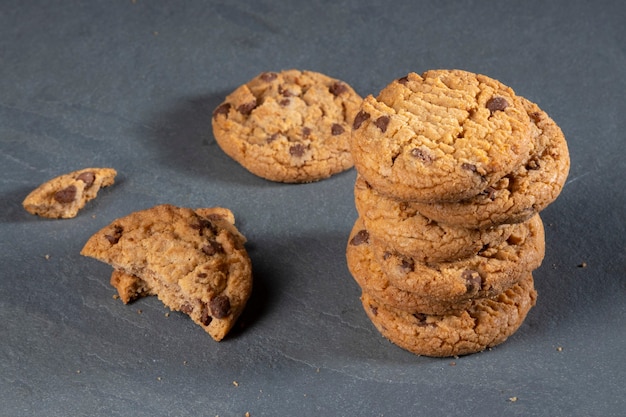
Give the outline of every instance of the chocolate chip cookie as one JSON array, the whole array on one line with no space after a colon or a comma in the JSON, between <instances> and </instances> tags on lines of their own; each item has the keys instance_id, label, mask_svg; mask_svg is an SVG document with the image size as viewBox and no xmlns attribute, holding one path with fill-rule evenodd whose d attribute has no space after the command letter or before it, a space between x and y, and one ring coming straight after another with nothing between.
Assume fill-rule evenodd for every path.
<instances>
[{"instance_id":1,"label":"chocolate chip cookie","mask_svg":"<svg viewBox=\"0 0 626 417\"><path fill-rule=\"evenodd\" d=\"M313 71L302 71L293 69L280 72L264 72L232 92L213 112L212 123L215 139L224 152L251 172L268 180L291 183L302 183L320 180L353 167L353 160L350 152L349 139L354 118L362 99L347 83Z\"/></svg>"},{"instance_id":2,"label":"chocolate chip cookie","mask_svg":"<svg viewBox=\"0 0 626 417\"><path fill-rule=\"evenodd\" d=\"M483 229L450 226L436 222L422 215L415 207L414 203L396 200L377 193L361 176L357 176L354 190L356 208L370 235L380 246L385 246L418 262L432 263L456 260L476 255L480 251L484 251L503 242L510 236L514 226L506 224Z\"/></svg>"},{"instance_id":3,"label":"chocolate chip cookie","mask_svg":"<svg viewBox=\"0 0 626 417\"><path fill-rule=\"evenodd\" d=\"M543 225L538 213L526 223L518 224L507 240L498 245L485 249L474 256L455 261L425 264L399 253L374 245L373 252L383 272L393 285L403 290L425 294L434 299L450 303L465 299L488 297L493 297L513 285L528 272L536 269L540 266L545 254L545 241Z\"/></svg>"},{"instance_id":4,"label":"chocolate chip cookie","mask_svg":"<svg viewBox=\"0 0 626 417\"><path fill-rule=\"evenodd\" d=\"M526 99L521 99L533 126L538 133L535 135L533 152L523 165L503 177L474 197L458 202L427 204L414 203L413 207L424 215L436 221L450 225L483 228L505 223L512 223L525 221L555 201L562 189L569 172L570 161L567 143L562 131L554 121L534 103Z\"/></svg>"},{"instance_id":5,"label":"chocolate chip cookie","mask_svg":"<svg viewBox=\"0 0 626 417\"><path fill-rule=\"evenodd\" d=\"M518 283L493 299L485 298L475 300L464 310L453 314L443 315L433 315L399 310L384 304L364 292L361 299L364 310L374 325L383 336L400 347L418 355L438 357L459 356L479 352L487 348L493 347L506 341L522 324L531 308L535 305L537 296L531 273L527 273Z\"/></svg>"},{"instance_id":6,"label":"chocolate chip cookie","mask_svg":"<svg viewBox=\"0 0 626 417\"><path fill-rule=\"evenodd\" d=\"M354 120L351 141L352 153L357 170L379 193L403 200L427 203L458 201L476 196L527 160L532 147L529 117L521 100L510 87L486 76L459 70L432 70L420 75L413 73L392 82L381 91L377 98L366 96Z\"/></svg>"},{"instance_id":7,"label":"chocolate chip cookie","mask_svg":"<svg viewBox=\"0 0 626 417\"><path fill-rule=\"evenodd\" d=\"M156 294L163 303L173 310L180 311L188 315L217 341L222 340L232 327L243 310L252 290L252 280L251 263L240 235L231 232L232 225L224 227L226 221L222 214L204 210L195 210L167 205L161 205L135 212L116 220L93 235L82 249L81 254L112 265L115 271L111 281L120 291L121 298L126 301L141 295Z\"/></svg>"},{"instance_id":8,"label":"chocolate chip cookie","mask_svg":"<svg viewBox=\"0 0 626 417\"><path fill-rule=\"evenodd\" d=\"M89 200L94 199L101 188L112 185L117 174L116 170L109 168L86 168L58 176L42 184L31 192L24 200L22 205L29 213L48 218L74 218Z\"/></svg>"},{"instance_id":9,"label":"chocolate chip cookie","mask_svg":"<svg viewBox=\"0 0 626 417\"><path fill-rule=\"evenodd\" d=\"M462 297L467 291L465 283L461 283L459 288L450 285L446 286L450 293L445 301L431 296L426 287L423 292L408 291L400 288L392 283L388 276L384 273L380 265L376 260L373 249L374 245L370 236L361 219L357 219L351 232L347 246L346 253L348 268L353 278L363 291L382 303L401 310L431 314L447 314L467 308L471 303L468 297ZM458 295L462 295L456 298L449 295Z\"/></svg>"}]
</instances>

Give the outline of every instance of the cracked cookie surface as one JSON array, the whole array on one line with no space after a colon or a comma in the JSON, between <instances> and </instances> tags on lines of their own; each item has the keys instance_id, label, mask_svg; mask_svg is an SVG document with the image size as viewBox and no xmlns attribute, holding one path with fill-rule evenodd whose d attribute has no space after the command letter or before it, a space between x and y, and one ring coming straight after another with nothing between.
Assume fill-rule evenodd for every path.
<instances>
[{"instance_id":1,"label":"cracked cookie surface","mask_svg":"<svg viewBox=\"0 0 626 417\"><path fill-rule=\"evenodd\" d=\"M31 192L24 200L22 204L25 210L32 214L48 218L74 218L89 200L95 199L100 188L112 185L117 174L116 170L111 168L86 168L58 176L45 182Z\"/></svg>"},{"instance_id":2,"label":"cracked cookie surface","mask_svg":"<svg viewBox=\"0 0 626 417\"><path fill-rule=\"evenodd\" d=\"M364 292L361 299L364 310L371 321L381 334L393 343L415 354L437 357L459 356L478 352L502 343L519 328L536 302L537 295L531 273L527 273L521 281L493 299L476 299L464 310L453 314L439 315L417 314L396 309L380 302Z\"/></svg>"},{"instance_id":3,"label":"cracked cookie surface","mask_svg":"<svg viewBox=\"0 0 626 417\"><path fill-rule=\"evenodd\" d=\"M226 209L219 208L195 210L167 205L160 205L152 208L135 212L116 220L93 235L84 246L80 254L94 258L111 265L115 270L111 277L111 282L117 289L123 301L128 302L137 297L154 294L171 309L185 313L217 341L222 340L230 330L243 310L252 290L252 269L250 260L244 246L245 239L234 227L232 213Z\"/></svg>"},{"instance_id":4,"label":"cracked cookie surface","mask_svg":"<svg viewBox=\"0 0 626 417\"><path fill-rule=\"evenodd\" d=\"M475 255L506 240L511 234L514 226L508 224L482 229L460 227L441 224L426 217L416 210L413 203L395 200L379 194L360 176L357 176L354 190L356 208L365 226L375 241L417 261L431 263L455 260Z\"/></svg>"},{"instance_id":5,"label":"cracked cookie surface","mask_svg":"<svg viewBox=\"0 0 626 417\"><path fill-rule=\"evenodd\" d=\"M467 227L491 227L495 225L525 221L555 201L562 189L569 173L570 161L567 142L559 126L536 104L526 99L522 99L526 111L537 133L534 140L534 147L530 157L522 166L502 178L475 197L458 202L429 204L413 203L414 207L427 217L445 224Z\"/></svg>"},{"instance_id":6,"label":"cracked cookie surface","mask_svg":"<svg viewBox=\"0 0 626 417\"><path fill-rule=\"evenodd\" d=\"M384 88L377 97L367 96L354 120L351 145L355 166L361 175L380 193L403 200L430 203L456 201L475 196L496 182L507 173L519 166L527 159L532 146L529 118L520 99L512 89L489 77L460 70L432 70L420 75L413 73L394 81Z\"/></svg>"},{"instance_id":7,"label":"cracked cookie surface","mask_svg":"<svg viewBox=\"0 0 626 417\"><path fill-rule=\"evenodd\" d=\"M349 142L352 123L362 99L347 83L313 71L302 71L293 69L279 72L263 72L228 95L223 103L214 110L212 117L213 133L218 144L224 152L254 174L272 181L298 183L317 181L351 168L353 164Z\"/></svg>"}]
</instances>

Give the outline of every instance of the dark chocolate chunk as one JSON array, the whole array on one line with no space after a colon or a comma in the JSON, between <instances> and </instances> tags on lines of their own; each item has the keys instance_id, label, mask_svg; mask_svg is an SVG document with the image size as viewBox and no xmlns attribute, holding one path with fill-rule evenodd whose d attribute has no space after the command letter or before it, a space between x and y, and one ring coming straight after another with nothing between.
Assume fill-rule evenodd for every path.
<instances>
[{"instance_id":1,"label":"dark chocolate chunk","mask_svg":"<svg viewBox=\"0 0 626 417\"><path fill-rule=\"evenodd\" d=\"M123 228L121 226L117 225L113 227L113 234L105 234L104 236L109 242L111 245L118 243L118 242L121 237L123 232Z\"/></svg>"},{"instance_id":2,"label":"dark chocolate chunk","mask_svg":"<svg viewBox=\"0 0 626 417\"><path fill-rule=\"evenodd\" d=\"M311 128L307 127L303 127L302 130L302 134L303 138L305 138L309 137L312 131L311 132Z\"/></svg>"},{"instance_id":3,"label":"dark chocolate chunk","mask_svg":"<svg viewBox=\"0 0 626 417\"><path fill-rule=\"evenodd\" d=\"M335 123L331 126L331 134L334 136L344 133L344 129L342 125Z\"/></svg>"},{"instance_id":4,"label":"dark chocolate chunk","mask_svg":"<svg viewBox=\"0 0 626 417\"><path fill-rule=\"evenodd\" d=\"M386 132L388 125L390 121L390 117L388 116L381 116L378 118L373 122L375 126L376 126L384 133Z\"/></svg>"},{"instance_id":5,"label":"dark chocolate chunk","mask_svg":"<svg viewBox=\"0 0 626 417\"><path fill-rule=\"evenodd\" d=\"M248 115L256 108L257 104L257 102L255 98L254 100L240 105L237 107L237 111L244 115Z\"/></svg>"},{"instance_id":6,"label":"dark chocolate chunk","mask_svg":"<svg viewBox=\"0 0 626 417\"><path fill-rule=\"evenodd\" d=\"M279 101L279 105L283 107L285 107L289 105L290 103L290 99L288 98L284 98Z\"/></svg>"},{"instance_id":7,"label":"dark chocolate chunk","mask_svg":"<svg viewBox=\"0 0 626 417\"><path fill-rule=\"evenodd\" d=\"M347 91L348 89L346 85L341 82L337 81L329 87L329 91L335 96L337 96Z\"/></svg>"},{"instance_id":8,"label":"dark chocolate chunk","mask_svg":"<svg viewBox=\"0 0 626 417\"><path fill-rule=\"evenodd\" d=\"M268 144L274 141L278 138L279 134L280 133L273 133L273 134L269 136L266 140L266 141Z\"/></svg>"},{"instance_id":9,"label":"dark chocolate chunk","mask_svg":"<svg viewBox=\"0 0 626 417\"><path fill-rule=\"evenodd\" d=\"M74 185L70 185L70 186L58 191L54 195L54 199L58 202L62 204L67 204L73 202L75 199L77 190Z\"/></svg>"},{"instance_id":10,"label":"dark chocolate chunk","mask_svg":"<svg viewBox=\"0 0 626 417\"><path fill-rule=\"evenodd\" d=\"M227 116L231 107L231 103L223 103L217 107L213 112L213 118L216 118L219 114Z\"/></svg>"},{"instance_id":11,"label":"dark chocolate chunk","mask_svg":"<svg viewBox=\"0 0 626 417\"><path fill-rule=\"evenodd\" d=\"M410 155L426 164L431 163L434 159L434 158L431 153L427 150L422 148L415 148L410 151Z\"/></svg>"},{"instance_id":12,"label":"dark chocolate chunk","mask_svg":"<svg viewBox=\"0 0 626 417\"><path fill-rule=\"evenodd\" d=\"M469 270L464 270L461 275L462 279L466 280L466 285L468 292L479 291L482 287L482 278L477 271Z\"/></svg>"},{"instance_id":13,"label":"dark chocolate chunk","mask_svg":"<svg viewBox=\"0 0 626 417\"><path fill-rule=\"evenodd\" d=\"M203 325L207 326L212 322L213 318L210 314L208 305L203 305L202 308L200 317L200 321Z\"/></svg>"},{"instance_id":14,"label":"dark chocolate chunk","mask_svg":"<svg viewBox=\"0 0 626 417\"><path fill-rule=\"evenodd\" d=\"M95 180L95 175L93 172L89 171L87 172L81 173L77 178L77 180L83 181L85 183L85 187L86 189L92 186Z\"/></svg>"},{"instance_id":15,"label":"dark chocolate chunk","mask_svg":"<svg viewBox=\"0 0 626 417\"><path fill-rule=\"evenodd\" d=\"M218 253L222 253L223 252L223 248L221 244L213 240L209 240L207 244L202 247L202 251L208 256L212 256Z\"/></svg>"},{"instance_id":16,"label":"dark chocolate chunk","mask_svg":"<svg viewBox=\"0 0 626 417\"><path fill-rule=\"evenodd\" d=\"M461 167L462 169L474 172L478 171L476 165L468 163L462 163Z\"/></svg>"},{"instance_id":17,"label":"dark chocolate chunk","mask_svg":"<svg viewBox=\"0 0 626 417\"><path fill-rule=\"evenodd\" d=\"M219 295L210 300L209 305L212 316L219 319L227 317L230 312L231 307L229 298L225 295Z\"/></svg>"},{"instance_id":18,"label":"dark chocolate chunk","mask_svg":"<svg viewBox=\"0 0 626 417\"><path fill-rule=\"evenodd\" d=\"M306 149L304 145L300 143L296 143L289 148L289 152L291 156L297 157L301 157L303 156Z\"/></svg>"},{"instance_id":19,"label":"dark chocolate chunk","mask_svg":"<svg viewBox=\"0 0 626 417\"><path fill-rule=\"evenodd\" d=\"M186 314L190 314L193 310L193 306L190 304L186 304L188 303L184 304L180 307L180 311Z\"/></svg>"},{"instance_id":20,"label":"dark chocolate chunk","mask_svg":"<svg viewBox=\"0 0 626 417\"><path fill-rule=\"evenodd\" d=\"M378 308L374 306L370 305L369 306L370 310L374 316L377 316L378 314Z\"/></svg>"},{"instance_id":21,"label":"dark chocolate chunk","mask_svg":"<svg viewBox=\"0 0 626 417\"><path fill-rule=\"evenodd\" d=\"M496 196L496 189L490 186L491 187L487 187L484 191L483 189L482 194L487 196L490 200L494 201Z\"/></svg>"},{"instance_id":22,"label":"dark chocolate chunk","mask_svg":"<svg viewBox=\"0 0 626 417\"><path fill-rule=\"evenodd\" d=\"M353 124L353 129L359 129L363 122L364 122L370 118L370 114L362 110L360 111L359 111L355 117Z\"/></svg>"},{"instance_id":23,"label":"dark chocolate chunk","mask_svg":"<svg viewBox=\"0 0 626 417\"><path fill-rule=\"evenodd\" d=\"M401 257L400 259L400 263L399 265L402 270L407 273L413 271L414 269L415 263L414 265L414 260L405 257Z\"/></svg>"},{"instance_id":24,"label":"dark chocolate chunk","mask_svg":"<svg viewBox=\"0 0 626 417\"><path fill-rule=\"evenodd\" d=\"M408 75L403 77L402 77L397 80L399 84L405 85L409 82Z\"/></svg>"},{"instance_id":25,"label":"dark chocolate chunk","mask_svg":"<svg viewBox=\"0 0 626 417\"><path fill-rule=\"evenodd\" d=\"M266 82L270 82L277 78L277 74L274 72L264 72L258 77L262 80Z\"/></svg>"},{"instance_id":26,"label":"dark chocolate chunk","mask_svg":"<svg viewBox=\"0 0 626 417\"><path fill-rule=\"evenodd\" d=\"M502 111L506 109L509 105L509 104L505 98L497 96L490 98L486 103L487 110L488 108L492 114L497 111Z\"/></svg>"},{"instance_id":27,"label":"dark chocolate chunk","mask_svg":"<svg viewBox=\"0 0 626 417\"><path fill-rule=\"evenodd\" d=\"M354 246L357 246L369 242L369 233L367 230L363 229L356 233L350 241L349 243Z\"/></svg>"}]
</instances>

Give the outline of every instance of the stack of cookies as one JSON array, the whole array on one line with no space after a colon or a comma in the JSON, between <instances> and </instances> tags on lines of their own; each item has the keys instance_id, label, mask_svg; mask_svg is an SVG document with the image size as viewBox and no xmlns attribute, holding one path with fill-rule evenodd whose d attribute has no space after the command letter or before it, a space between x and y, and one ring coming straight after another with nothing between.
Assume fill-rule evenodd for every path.
<instances>
[{"instance_id":1,"label":"stack of cookies","mask_svg":"<svg viewBox=\"0 0 626 417\"><path fill-rule=\"evenodd\" d=\"M420 75L413 73L392 82L375 98L371 96L365 98L354 120L351 141L351 151L358 174L355 186L355 203L359 215L347 244L348 268L362 290L363 307L376 328L392 342L416 354L441 357L471 354L502 343L519 328L536 299L532 273L542 262L545 249L543 225L538 213L558 197L569 171L569 154L564 136L553 120L535 104L515 94L512 89L489 77L458 70L433 70Z\"/></svg>"}]
</instances>

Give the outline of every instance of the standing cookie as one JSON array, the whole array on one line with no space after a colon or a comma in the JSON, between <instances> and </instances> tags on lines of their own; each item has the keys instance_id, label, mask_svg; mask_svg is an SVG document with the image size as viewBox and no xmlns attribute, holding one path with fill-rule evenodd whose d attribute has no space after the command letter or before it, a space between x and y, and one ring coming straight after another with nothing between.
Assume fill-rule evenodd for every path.
<instances>
[{"instance_id":1,"label":"standing cookie","mask_svg":"<svg viewBox=\"0 0 626 417\"><path fill-rule=\"evenodd\" d=\"M302 183L320 180L353 167L349 141L352 124L362 99L348 84L320 73L293 69L280 72L264 72L232 92L213 112L212 123L215 139L224 152L254 174L269 180L290 183Z\"/></svg>"},{"instance_id":2,"label":"standing cookie","mask_svg":"<svg viewBox=\"0 0 626 417\"><path fill-rule=\"evenodd\" d=\"M394 81L382 90L377 98L367 96L354 120L351 144L356 169L379 193L407 201L432 202L455 201L475 196L519 166L527 159L532 146L529 118L520 99L512 89L489 77L458 70L431 70L421 76L414 73Z\"/></svg>"},{"instance_id":3,"label":"standing cookie","mask_svg":"<svg viewBox=\"0 0 626 417\"><path fill-rule=\"evenodd\" d=\"M79 210L83 208L87 202L95 198L100 188L112 185L117 174L116 170L109 168L85 168L56 177L42 184L30 193L23 202L23 206L29 213L48 218L72 218L76 216Z\"/></svg>"}]
</instances>

